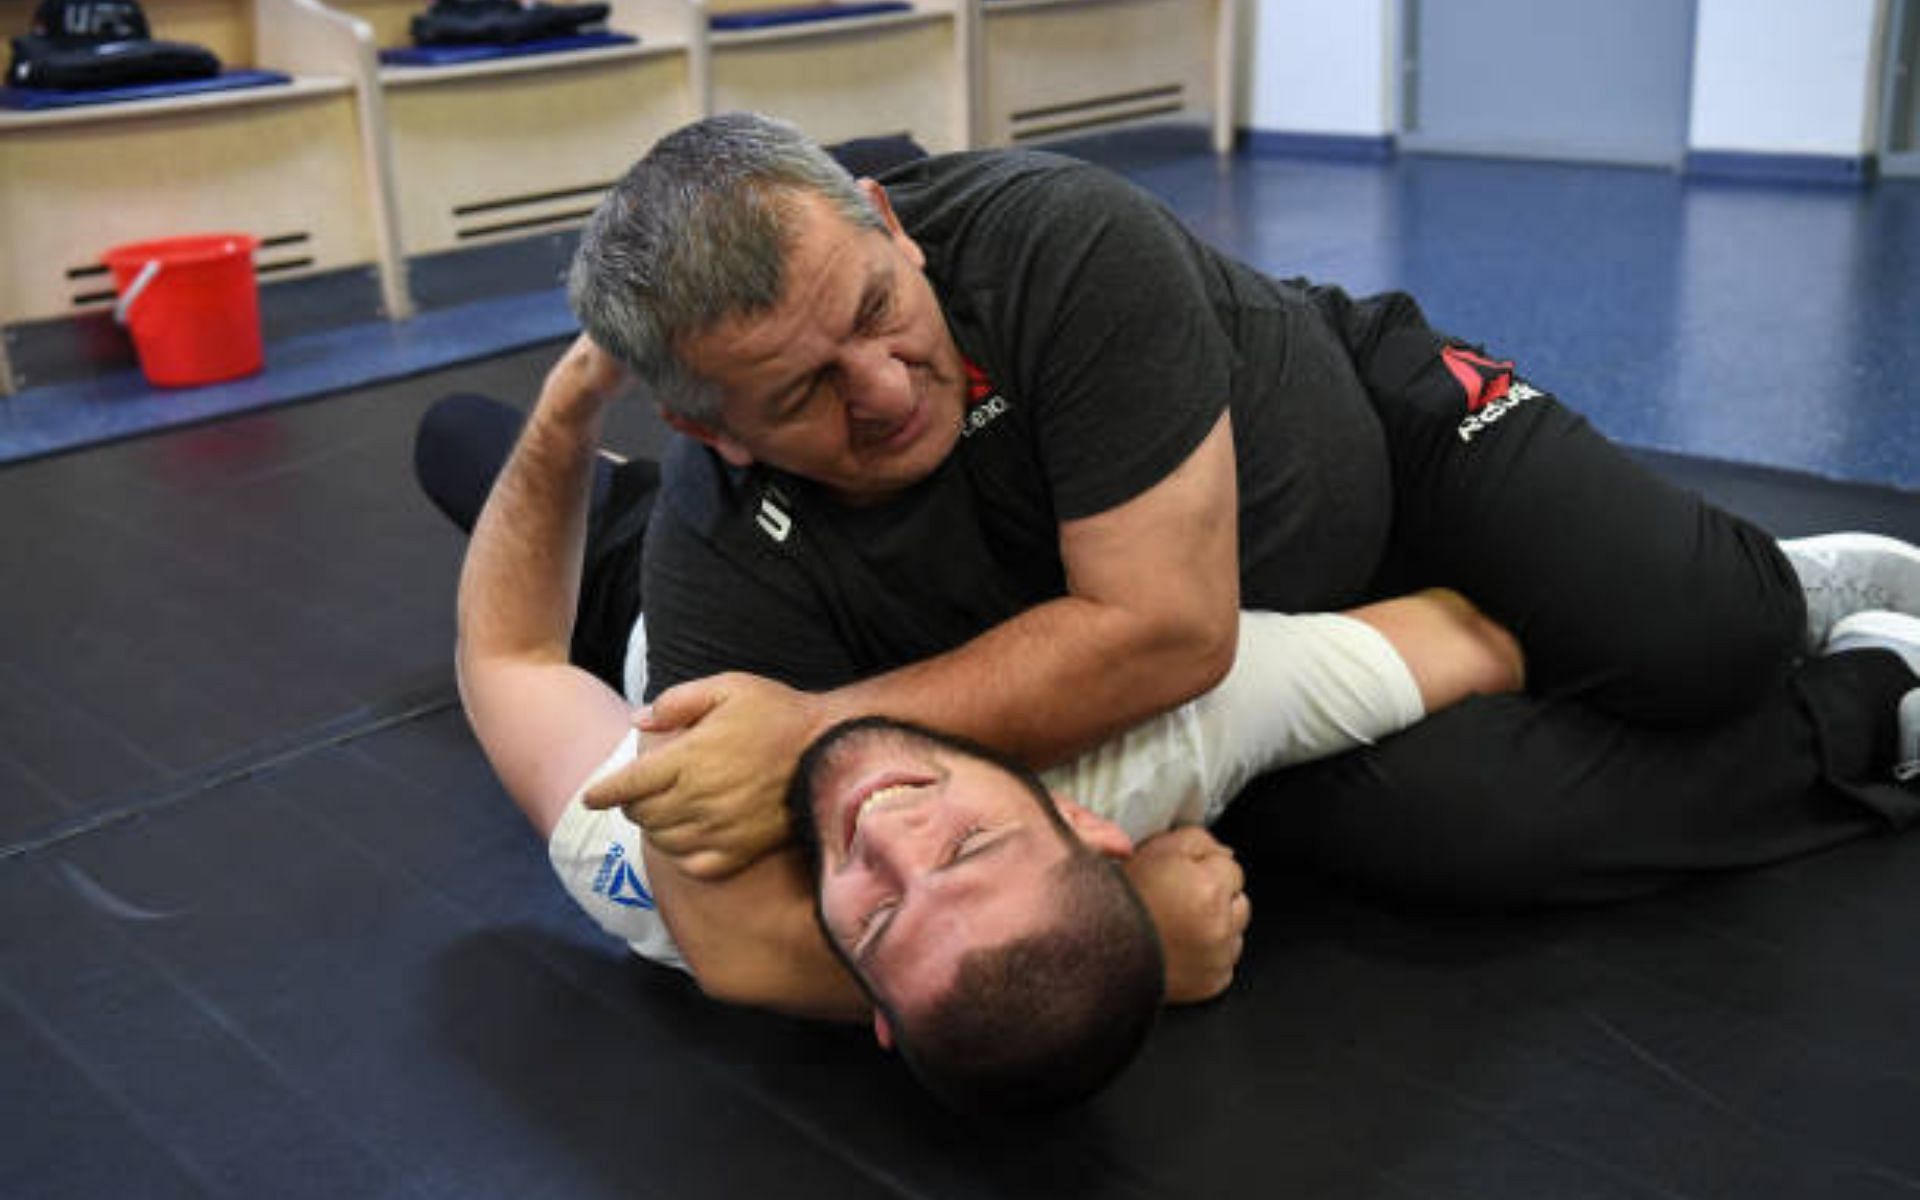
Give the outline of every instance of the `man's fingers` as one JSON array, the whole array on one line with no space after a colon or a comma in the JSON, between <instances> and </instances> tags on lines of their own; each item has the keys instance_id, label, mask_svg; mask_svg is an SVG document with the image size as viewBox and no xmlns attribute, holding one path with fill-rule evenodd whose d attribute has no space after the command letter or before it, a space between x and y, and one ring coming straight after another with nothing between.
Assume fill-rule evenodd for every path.
<instances>
[{"instance_id":1,"label":"man's fingers","mask_svg":"<svg viewBox=\"0 0 1920 1200\"><path fill-rule=\"evenodd\" d=\"M724 698L724 688L717 678L705 678L678 685L663 692L649 705L639 712L636 723L643 731L654 732L681 729L695 724L715 707Z\"/></svg>"},{"instance_id":2,"label":"man's fingers","mask_svg":"<svg viewBox=\"0 0 1920 1200\"><path fill-rule=\"evenodd\" d=\"M630 378L623 364L592 341L589 335L582 333L563 353L549 374L565 374L573 386L589 396L610 399L626 386Z\"/></svg>"},{"instance_id":3,"label":"man's fingers","mask_svg":"<svg viewBox=\"0 0 1920 1200\"><path fill-rule=\"evenodd\" d=\"M745 863L737 856L714 850L697 850L678 859L681 869L687 874L703 880L717 880L736 873Z\"/></svg>"},{"instance_id":4,"label":"man's fingers","mask_svg":"<svg viewBox=\"0 0 1920 1200\"><path fill-rule=\"evenodd\" d=\"M1183 826L1145 839L1137 849L1149 855L1177 856L1197 864L1203 864L1212 859L1235 861L1234 852L1201 826Z\"/></svg>"},{"instance_id":5,"label":"man's fingers","mask_svg":"<svg viewBox=\"0 0 1920 1200\"><path fill-rule=\"evenodd\" d=\"M647 830L647 839L654 849L680 861L680 869L692 876L710 877L713 873L731 874L760 851L760 838L744 837L737 828L727 833L698 822L682 822ZM688 865L697 862L699 869Z\"/></svg>"},{"instance_id":6,"label":"man's fingers","mask_svg":"<svg viewBox=\"0 0 1920 1200\"><path fill-rule=\"evenodd\" d=\"M1199 998L1203 1000L1213 1000L1225 993L1232 984L1239 957L1239 947L1237 943L1231 947L1233 955L1211 973Z\"/></svg>"},{"instance_id":7,"label":"man's fingers","mask_svg":"<svg viewBox=\"0 0 1920 1200\"><path fill-rule=\"evenodd\" d=\"M645 801L673 789L679 783L679 770L676 760L664 750L658 753L643 756L632 763L596 782L583 793L583 801L588 808L599 809L644 805Z\"/></svg>"},{"instance_id":8,"label":"man's fingers","mask_svg":"<svg viewBox=\"0 0 1920 1200\"><path fill-rule=\"evenodd\" d=\"M1229 856L1211 856L1199 860L1199 869L1228 895L1243 892L1245 884L1245 872L1236 860Z\"/></svg>"},{"instance_id":9,"label":"man's fingers","mask_svg":"<svg viewBox=\"0 0 1920 1200\"><path fill-rule=\"evenodd\" d=\"M680 860L682 868L693 874L701 874L688 868L687 861L695 857L717 853L711 845L712 837L704 827L689 822L646 829L647 839L656 849Z\"/></svg>"},{"instance_id":10,"label":"man's fingers","mask_svg":"<svg viewBox=\"0 0 1920 1200\"><path fill-rule=\"evenodd\" d=\"M1149 844L1163 845L1165 852L1178 854L1199 862L1214 853L1221 844L1200 826L1183 826L1154 837Z\"/></svg>"},{"instance_id":11,"label":"man's fingers","mask_svg":"<svg viewBox=\"0 0 1920 1200\"><path fill-rule=\"evenodd\" d=\"M1234 859L1233 851L1201 826L1189 826L1182 829L1181 849L1198 862L1212 858Z\"/></svg>"},{"instance_id":12,"label":"man's fingers","mask_svg":"<svg viewBox=\"0 0 1920 1200\"><path fill-rule=\"evenodd\" d=\"M714 817L700 803L663 792L623 804L621 808L629 820L646 832L648 838L664 849L674 849L662 843L662 838L671 836L685 843L700 843L714 840L717 836ZM692 845L682 845L681 850L689 849Z\"/></svg>"}]
</instances>

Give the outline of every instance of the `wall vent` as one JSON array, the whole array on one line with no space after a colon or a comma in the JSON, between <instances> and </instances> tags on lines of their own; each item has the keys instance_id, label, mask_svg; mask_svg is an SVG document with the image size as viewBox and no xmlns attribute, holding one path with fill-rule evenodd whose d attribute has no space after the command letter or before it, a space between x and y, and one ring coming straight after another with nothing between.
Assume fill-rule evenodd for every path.
<instances>
[{"instance_id":1,"label":"wall vent","mask_svg":"<svg viewBox=\"0 0 1920 1200\"><path fill-rule=\"evenodd\" d=\"M1179 112L1187 107L1185 84L1177 83L1087 98L1067 103L1038 107L1015 112L1010 116L1011 136L1015 142L1053 136Z\"/></svg>"},{"instance_id":2,"label":"wall vent","mask_svg":"<svg viewBox=\"0 0 1920 1200\"><path fill-rule=\"evenodd\" d=\"M495 198L456 206L451 211L456 239L463 241L512 234L554 231L582 224L598 205L602 197L612 186L611 181L569 189Z\"/></svg>"}]
</instances>

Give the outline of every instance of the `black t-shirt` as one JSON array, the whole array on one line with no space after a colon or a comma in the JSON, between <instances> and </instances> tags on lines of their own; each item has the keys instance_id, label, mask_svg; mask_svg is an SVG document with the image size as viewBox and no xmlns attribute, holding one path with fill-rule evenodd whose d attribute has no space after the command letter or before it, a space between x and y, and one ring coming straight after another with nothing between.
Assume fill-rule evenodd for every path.
<instances>
[{"instance_id":1,"label":"black t-shirt","mask_svg":"<svg viewBox=\"0 0 1920 1200\"><path fill-rule=\"evenodd\" d=\"M908 233L927 253L926 271L959 348L992 385L970 406L956 451L928 478L882 506L847 508L808 482L760 467L732 469L692 440L674 439L642 566L651 691L725 669L753 671L808 689L831 687L944 652L1065 589L1057 535L1060 522L1103 512L1153 487L1188 457L1230 405L1238 463L1242 604L1297 612L1345 607L1359 596L1383 551L1392 496L1382 433L1340 337L1306 289L1267 278L1201 244L1155 201L1116 176L1074 160L1033 152L975 152L920 160L882 179Z\"/></svg>"}]
</instances>

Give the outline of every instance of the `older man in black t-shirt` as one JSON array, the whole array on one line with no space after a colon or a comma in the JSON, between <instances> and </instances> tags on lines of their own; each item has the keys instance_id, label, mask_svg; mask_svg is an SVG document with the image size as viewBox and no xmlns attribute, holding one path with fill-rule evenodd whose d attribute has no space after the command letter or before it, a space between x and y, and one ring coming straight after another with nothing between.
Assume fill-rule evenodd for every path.
<instances>
[{"instance_id":1,"label":"older man in black t-shirt","mask_svg":"<svg viewBox=\"0 0 1920 1200\"><path fill-rule=\"evenodd\" d=\"M921 719L960 721L1029 753L1054 756L1098 731L1031 730L1032 696L1072 697L1089 718L1117 729L1202 687L1239 596L1248 607L1293 611L1343 608L1363 595L1385 552L1392 494L1383 431L1336 329L1320 317L1312 295L1214 254L1123 181L1088 165L1043 154L968 154L919 161L867 187L891 232L867 239L817 204L803 206L791 275L814 282L764 318L722 324L688 341L687 364L729 398L724 419L677 419L690 438L670 451L664 505L645 567L651 678L656 690L733 667L816 691L955 652L991 627L1048 650L1040 662L964 654L937 669L961 689L986 670L1028 698L1010 730L986 711L916 711ZM813 242L843 235L848 252Z\"/></svg>"},{"instance_id":2,"label":"older man in black t-shirt","mask_svg":"<svg viewBox=\"0 0 1920 1200\"><path fill-rule=\"evenodd\" d=\"M929 158L856 184L788 126L736 113L666 137L618 186L586 232L571 285L593 339L636 368L676 430L643 562L652 729L685 731L610 785L659 845L723 874L785 835L771 804L801 747L836 719L879 712L965 735L1043 766L1206 690L1227 670L1238 608L1331 609L1429 584L1458 588L1522 639L1529 693L1466 703L1368 751L1276 777L1239 819L1325 868L1404 893L1502 903L1632 894L1701 868L1771 860L1911 818L1920 800L1843 747L1869 744L1913 679L1891 654L1798 660L1823 640L1834 613L1807 610L1802 575L1823 595L1835 555L1803 550L1793 564L1763 532L1649 476L1503 359L1436 334L1404 295L1354 301L1340 291L1272 280L1202 245L1150 197L1098 169L1044 153L992 152ZM1920 603L1920 554L1873 545L1838 568L1884 568L1903 604Z\"/></svg>"}]
</instances>

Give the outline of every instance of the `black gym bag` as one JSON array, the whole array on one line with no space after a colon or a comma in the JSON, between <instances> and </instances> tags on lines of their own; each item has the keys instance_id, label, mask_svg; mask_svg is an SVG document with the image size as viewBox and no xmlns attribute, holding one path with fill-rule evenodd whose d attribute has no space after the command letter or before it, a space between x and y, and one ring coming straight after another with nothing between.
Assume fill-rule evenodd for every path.
<instances>
[{"instance_id":1,"label":"black gym bag","mask_svg":"<svg viewBox=\"0 0 1920 1200\"><path fill-rule=\"evenodd\" d=\"M221 62L211 51L197 45L152 39L146 17L135 0L42 0L35 12L30 34L11 38L12 57L5 82L15 87L66 90L93 90L149 83L209 78L221 74Z\"/></svg>"},{"instance_id":2,"label":"black gym bag","mask_svg":"<svg viewBox=\"0 0 1920 1200\"><path fill-rule=\"evenodd\" d=\"M542 2L524 6L516 0L435 0L428 12L411 18L410 28L416 46L488 44L512 44L576 35L605 21L611 8L605 3L549 5Z\"/></svg>"}]
</instances>

